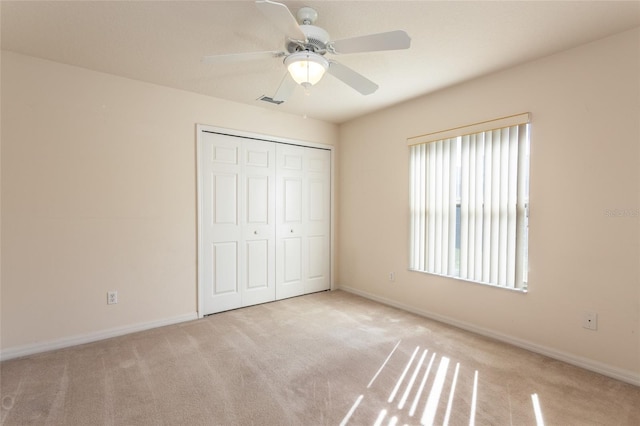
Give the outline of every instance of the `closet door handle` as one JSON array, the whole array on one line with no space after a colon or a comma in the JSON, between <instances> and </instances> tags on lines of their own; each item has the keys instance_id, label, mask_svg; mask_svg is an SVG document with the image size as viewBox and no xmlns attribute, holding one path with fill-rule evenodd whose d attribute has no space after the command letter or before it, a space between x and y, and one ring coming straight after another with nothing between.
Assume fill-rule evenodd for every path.
<instances>
[{"instance_id":1,"label":"closet door handle","mask_svg":"<svg viewBox=\"0 0 640 426\"><path fill-rule=\"evenodd\" d=\"M257 235L258 233L258 231L256 230L254 230L254 234Z\"/></svg>"},{"instance_id":2,"label":"closet door handle","mask_svg":"<svg viewBox=\"0 0 640 426\"><path fill-rule=\"evenodd\" d=\"M291 228L290 233L293 233L295 231L292 229Z\"/></svg>"}]
</instances>

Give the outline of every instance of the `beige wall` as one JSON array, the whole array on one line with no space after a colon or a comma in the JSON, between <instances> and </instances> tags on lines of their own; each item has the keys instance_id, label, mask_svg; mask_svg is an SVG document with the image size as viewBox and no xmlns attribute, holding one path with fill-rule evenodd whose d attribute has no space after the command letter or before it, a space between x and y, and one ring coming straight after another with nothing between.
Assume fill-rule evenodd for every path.
<instances>
[{"instance_id":1,"label":"beige wall","mask_svg":"<svg viewBox=\"0 0 640 426\"><path fill-rule=\"evenodd\" d=\"M24 347L136 325L183 318L196 312L196 123L205 124L319 143L336 144L338 126L260 108L247 106L2 51L2 225L1 348L5 352ZM118 290L119 304L106 306L106 291Z\"/></svg>"},{"instance_id":2,"label":"beige wall","mask_svg":"<svg viewBox=\"0 0 640 426\"><path fill-rule=\"evenodd\" d=\"M435 93L341 125L340 136L339 261L338 283L344 288L493 335L623 377L640 382L640 230L638 212L640 206L640 29L628 32ZM408 158L407 137L523 112L532 112L530 255L529 294L523 294L441 277L408 271ZM582 312L590 310L598 312L599 327L596 332L581 328ZM606 210L631 209L630 217L607 217ZM387 281L389 271L396 271L396 282ZM425 66L425 79L429 73L429 66Z\"/></svg>"}]
</instances>

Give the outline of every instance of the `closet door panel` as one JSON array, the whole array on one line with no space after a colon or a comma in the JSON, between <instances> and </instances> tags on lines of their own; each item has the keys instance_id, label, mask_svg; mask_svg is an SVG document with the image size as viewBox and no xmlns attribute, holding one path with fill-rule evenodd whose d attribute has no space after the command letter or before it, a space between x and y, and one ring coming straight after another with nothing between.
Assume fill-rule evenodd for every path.
<instances>
[{"instance_id":1,"label":"closet door panel","mask_svg":"<svg viewBox=\"0 0 640 426\"><path fill-rule=\"evenodd\" d=\"M282 279L282 283L286 285L294 285L300 282L302 275L302 264L301 260L302 244L301 238L297 237L291 238L284 238L282 243L283 251L281 254L284 262L284 273Z\"/></svg>"},{"instance_id":2,"label":"closet door panel","mask_svg":"<svg viewBox=\"0 0 640 426\"><path fill-rule=\"evenodd\" d=\"M217 225L222 225L226 224L236 226L238 217L238 177L237 173L216 173L212 175L214 181L213 188L214 186L213 197L214 209L213 222Z\"/></svg>"},{"instance_id":3,"label":"closet door panel","mask_svg":"<svg viewBox=\"0 0 640 426\"><path fill-rule=\"evenodd\" d=\"M242 307L275 300L276 285L275 280L275 178L276 159L275 154L275 143L244 140L243 145L245 197L246 195L243 240L245 244L245 256L244 260L245 274L242 290Z\"/></svg>"},{"instance_id":4,"label":"closet door panel","mask_svg":"<svg viewBox=\"0 0 640 426\"><path fill-rule=\"evenodd\" d=\"M303 186L302 177L294 177L282 178L282 184L284 188L283 209L283 224L287 224L300 226L302 223L302 199Z\"/></svg>"},{"instance_id":5,"label":"closet door panel","mask_svg":"<svg viewBox=\"0 0 640 426\"><path fill-rule=\"evenodd\" d=\"M248 225L267 225L269 221L269 177L265 176L253 176L246 179L247 187L247 216L246 221Z\"/></svg>"},{"instance_id":6,"label":"closet door panel","mask_svg":"<svg viewBox=\"0 0 640 426\"><path fill-rule=\"evenodd\" d=\"M202 187L201 197L202 215L200 235L203 240L201 247L203 251L201 258L202 265L203 307L205 314L241 307L241 293L242 271L239 267L240 260L243 256L243 248L239 243L242 237L241 216L243 195L240 183L242 170L240 145L239 141L234 138L204 133L202 137L202 151L200 160Z\"/></svg>"},{"instance_id":7,"label":"closet door panel","mask_svg":"<svg viewBox=\"0 0 640 426\"><path fill-rule=\"evenodd\" d=\"M214 243L212 248L214 285L213 286L213 296L233 293L237 293L239 290L237 275L238 255L238 244L235 242L225 242L221 243Z\"/></svg>"},{"instance_id":8,"label":"closet door panel","mask_svg":"<svg viewBox=\"0 0 640 426\"><path fill-rule=\"evenodd\" d=\"M268 240L255 240L247 242L246 246L247 262L247 271L246 290L248 291L265 289L269 287L269 270L272 268L269 264L269 244Z\"/></svg>"},{"instance_id":9,"label":"closet door panel","mask_svg":"<svg viewBox=\"0 0 640 426\"><path fill-rule=\"evenodd\" d=\"M307 240L309 256L307 275L307 278L311 280L325 277L326 273L325 269L326 257L324 240L324 236L317 236L315 237L309 237Z\"/></svg>"},{"instance_id":10,"label":"closet door panel","mask_svg":"<svg viewBox=\"0 0 640 426\"><path fill-rule=\"evenodd\" d=\"M330 199L331 181L330 177L331 163L331 151L310 148L306 148L306 168L305 181L306 205L304 218L306 243L303 252L305 293L321 291L330 289L330 218L331 210Z\"/></svg>"},{"instance_id":11,"label":"closet door panel","mask_svg":"<svg viewBox=\"0 0 640 426\"><path fill-rule=\"evenodd\" d=\"M303 210L304 172L303 168L305 153L305 149L301 147L279 144L276 148L277 161L276 178L276 197L277 201L276 212L277 221L276 230L276 300L304 294L302 254L303 222L304 215Z\"/></svg>"}]
</instances>

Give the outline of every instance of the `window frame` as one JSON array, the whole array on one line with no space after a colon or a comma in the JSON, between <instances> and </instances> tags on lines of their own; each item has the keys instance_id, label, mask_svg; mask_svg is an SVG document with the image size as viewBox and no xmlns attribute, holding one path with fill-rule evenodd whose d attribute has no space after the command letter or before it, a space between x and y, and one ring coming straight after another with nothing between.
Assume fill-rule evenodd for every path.
<instances>
[{"instance_id":1,"label":"window frame","mask_svg":"<svg viewBox=\"0 0 640 426\"><path fill-rule=\"evenodd\" d=\"M441 178L429 180L428 164L431 160L421 156L417 161L414 155L420 156L412 149L409 156L410 170L409 177L410 199L409 271L445 277L485 285L491 287L526 293L528 289L528 269L530 200L529 195L531 130L531 113L524 113L408 138L407 143L411 148L416 145L424 145L428 149L427 144L437 142L441 143L454 141L457 145L455 152L457 165L455 173L456 192L451 195L449 190L448 199L443 202L455 209L453 227L455 233L448 232L440 247L432 252L436 254L428 253L428 244L425 240L439 237L427 236L430 232L425 224L430 219L424 199L417 203L415 199L421 190L427 193L426 185L436 185L440 188L451 185L451 167L441 165L452 160L446 156L439 159L436 168L441 168ZM505 213L492 213L487 220L515 220L516 232L512 249L507 249L507 256L494 254L491 258L498 257L504 262L516 262L512 283L508 278L501 282L499 277L492 282L462 274L461 269L462 248L461 231L462 204L460 186L463 173L460 158L463 151L460 147L464 138L470 135L486 137L487 132L510 132L514 126L517 130L515 146L518 152L515 162L515 177L517 187L515 203L515 219L500 219ZM436 268L430 267L428 262L433 263L433 257L447 256L439 253L451 244L455 245L453 262L455 266L452 272L450 261L448 267L440 265ZM481 237L482 241L491 237L485 232L494 233L501 231L486 231L484 227L485 213L483 197L481 210L483 211ZM485 170L483 167L481 183L472 180L472 185L481 187L485 191ZM449 220L451 217L451 208L441 204L439 208L449 212ZM499 166L504 168L504 163L512 160L500 158ZM437 210L436 217L444 215L441 210ZM445 220L440 226L451 226ZM477 249L481 243L477 242L473 243ZM416 231L416 223L420 223L420 228ZM417 192L416 185L423 185ZM415 167L422 167L417 173ZM511 261L501 259L512 257ZM489 145L499 142L490 141ZM505 179L501 177L504 186ZM464 149L469 150L468 144ZM485 147L483 138L482 146ZM450 149L448 144L445 149ZM449 176L444 177L447 172ZM514 178L510 177L512 183Z\"/></svg>"}]
</instances>

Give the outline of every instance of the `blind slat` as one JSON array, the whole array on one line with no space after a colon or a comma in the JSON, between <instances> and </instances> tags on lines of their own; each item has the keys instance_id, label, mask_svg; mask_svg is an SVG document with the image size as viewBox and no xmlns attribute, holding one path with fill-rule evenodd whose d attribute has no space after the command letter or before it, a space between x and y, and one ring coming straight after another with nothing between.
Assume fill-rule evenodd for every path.
<instances>
[{"instance_id":1,"label":"blind slat","mask_svg":"<svg viewBox=\"0 0 640 426\"><path fill-rule=\"evenodd\" d=\"M518 170L518 136L519 132L516 126L509 134L509 150L508 187L507 238L507 253L517 253L516 239L517 221ZM516 287L516 260L515 256L511 256L508 260L506 275L507 274L506 286L512 287Z\"/></svg>"},{"instance_id":2,"label":"blind slat","mask_svg":"<svg viewBox=\"0 0 640 426\"><path fill-rule=\"evenodd\" d=\"M470 220L471 192L470 187L471 159L471 144L469 140L469 135L461 138L460 148L461 162L461 171L460 218L460 268L459 273L461 278L469 278L469 258L470 254L469 249L472 239L470 234L471 232Z\"/></svg>"},{"instance_id":3,"label":"blind slat","mask_svg":"<svg viewBox=\"0 0 640 426\"><path fill-rule=\"evenodd\" d=\"M457 245L456 231L457 227L457 220L458 186L458 175L459 141L455 139L451 141L451 152L449 158L449 167L450 173L448 209L448 230L447 235L450 242L447 255L448 261L446 266L447 270L447 274L453 274L457 273L456 268L456 263L457 259L456 255Z\"/></svg>"},{"instance_id":4,"label":"blind slat","mask_svg":"<svg viewBox=\"0 0 640 426\"><path fill-rule=\"evenodd\" d=\"M475 156L474 185L475 189L474 214L474 240L473 279L479 281L483 280L482 274L483 260L483 241L484 205L484 193L482 189L484 185L484 166L484 139L480 133L479 135L475 135Z\"/></svg>"}]
</instances>

